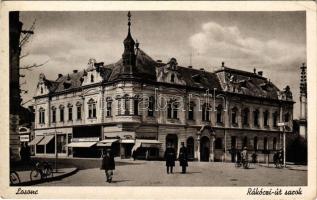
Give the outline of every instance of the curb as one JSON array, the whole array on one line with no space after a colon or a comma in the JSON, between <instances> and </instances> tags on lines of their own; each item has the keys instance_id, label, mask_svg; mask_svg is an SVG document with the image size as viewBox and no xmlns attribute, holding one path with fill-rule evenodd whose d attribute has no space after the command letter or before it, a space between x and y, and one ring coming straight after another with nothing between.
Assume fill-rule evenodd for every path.
<instances>
[{"instance_id":1,"label":"curb","mask_svg":"<svg viewBox=\"0 0 317 200\"><path fill-rule=\"evenodd\" d=\"M77 173L78 169L79 168L74 168L73 170L68 173L67 173L57 176L49 178L36 180L32 181L23 182L18 184L12 185L13 186L28 186L35 185L41 183L54 181L59 180L72 175L76 173Z\"/></svg>"}]
</instances>

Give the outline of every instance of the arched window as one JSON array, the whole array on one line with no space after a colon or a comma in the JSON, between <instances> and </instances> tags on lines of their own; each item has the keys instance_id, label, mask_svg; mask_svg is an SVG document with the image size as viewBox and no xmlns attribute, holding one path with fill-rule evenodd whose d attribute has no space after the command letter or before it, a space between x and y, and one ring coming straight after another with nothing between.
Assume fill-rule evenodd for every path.
<instances>
[{"instance_id":1,"label":"arched window","mask_svg":"<svg viewBox=\"0 0 317 200\"><path fill-rule=\"evenodd\" d=\"M60 122L64 122L64 106L62 105L59 106L60 112Z\"/></svg>"},{"instance_id":2,"label":"arched window","mask_svg":"<svg viewBox=\"0 0 317 200\"><path fill-rule=\"evenodd\" d=\"M202 121L210 121L209 106L206 102L204 105L203 103L202 110Z\"/></svg>"},{"instance_id":3,"label":"arched window","mask_svg":"<svg viewBox=\"0 0 317 200\"><path fill-rule=\"evenodd\" d=\"M77 102L76 105L77 116L77 120L79 120L83 117L81 116L82 110L82 106L80 102Z\"/></svg>"},{"instance_id":4,"label":"arched window","mask_svg":"<svg viewBox=\"0 0 317 200\"><path fill-rule=\"evenodd\" d=\"M257 109L253 111L253 125L256 127L260 126L259 125L259 110Z\"/></svg>"},{"instance_id":5,"label":"arched window","mask_svg":"<svg viewBox=\"0 0 317 200\"><path fill-rule=\"evenodd\" d=\"M72 104L68 104L68 120L71 121L73 120L73 105Z\"/></svg>"},{"instance_id":6,"label":"arched window","mask_svg":"<svg viewBox=\"0 0 317 200\"><path fill-rule=\"evenodd\" d=\"M90 99L88 102L88 118L96 118L96 101L94 99Z\"/></svg>"},{"instance_id":7,"label":"arched window","mask_svg":"<svg viewBox=\"0 0 317 200\"><path fill-rule=\"evenodd\" d=\"M194 118L194 105L195 107L194 102L191 101L189 104L188 116L188 120L193 120Z\"/></svg>"},{"instance_id":8,"label":"arched window","mask_svg":"<svg viewBox=\"0 0 317 200\"><path fill-rule=\"evenodd\" d=\"M56 123L56 108L54 105L52 108L52 123Z\"/></svg>"},{"instance_id":9,"label":"arched window","mask_svg":"<svg viewBox=\"0 0 317 200\"><path fill-rule=\"evenodd\" d=\"M249 109L248 108L244 108L242 113L243 123L244 126L248 126L249 124Z\"/></svg>"},{"instance_id":10,"label":"arched window","mask_svg":"<svg viewBox=\"0 0 317 200\"><path fill-rule=\"evenodd\" d=\"M178 104L179 103L175 102L176 101L172 99L168 102L167 107L167 117L170 119L177 119L178 117Z\"/></svg>"},{"instance_id":11,"label":"arched window","mask_svg":"<svg viewBox=\"0 0 317 200\"><path fill-rule=\"evenodd\" d=\"M45 109L41 107L39 110L39 122L40 124L44 124L45 122Z\"/></svg>"},{"instance_id":12,"label":"arched window","mask_svg":"<svg viewBox=\"0 0 317 200\"><path fill-rule=\"evenodd\" d=\"M92 73L90 77L90 82L93 83L94 81L94 75Z\"/></svg>"},{"instance_id":13,"label":"arched window","mask_svg":"<svg viewBox=\"0 0 317 200\"><path fill-rule=\"evenodd\" d=\"M219 124L223 123L222 122L222 111L223 109L221 104L219 104L216 109L217 109L217 111L216 116L217 114L216 118L216 122Z\"/></svg>"},{"instance_id":14,"label":"arched window","mask_svg":"<svg viewBox=\"0 0 317 200\"><path fill-rule=\"evenodd\" d=\"M220 138L216 138L215 143L215 149L222 149L222 139Z\"/></svg>"},{"instance_id":15,"label":"arched window","mask_svg":"<svg viewBox=\"0 0 317 200\"><path fill-rule=\"evenodd\" d=\"M171 82L174 83L175 81L175 75L173 74L171 74Z\"/></svg>"},{"instance_id":16,"label":"arched window","mask_svg":"<svg viewBox=\"0 0 317 200\"><path fill-rule=\"evenodd\" d=\"M254 138L253 145L254 150L257 150L258 148L258 137L255 136Z\"/></svg>"},{"instance_id":17,"label":"arched window","mask_svg":"<svg viewBox=\"0 0 317 200\"><path fill-rule=\"evenodd\" d=\"M153 117L154 115L154 108L155 100L153 96L151 96L149 97L148 112L148 116Z\"/></svg>"}]
</instances>

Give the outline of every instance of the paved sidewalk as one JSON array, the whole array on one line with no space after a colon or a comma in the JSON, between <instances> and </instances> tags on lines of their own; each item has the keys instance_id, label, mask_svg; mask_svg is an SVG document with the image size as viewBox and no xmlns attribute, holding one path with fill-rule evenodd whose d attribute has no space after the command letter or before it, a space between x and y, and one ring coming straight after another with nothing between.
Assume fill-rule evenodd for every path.
<instances>
[{"instance_id":1,"label":"paved sidewalk","mask_svg":"<svg viewBox=\"0 0 317 200\"><path fill-rule=\"evenodd\" d=\"M36 179L35 180L31 180L30 175L31 171L29 170L20 171L16 171L19 176L20 180L20 183L12 186L22 186L35 185L40 183L53 181L55 180L59 180L68 176L75 174L78 170L76 167L72 167L68 168L61 168L57 170L57 173L54 169L52 176L49 177L45 179L40 180L40 176Z\"/></svg>"}]
</instances>

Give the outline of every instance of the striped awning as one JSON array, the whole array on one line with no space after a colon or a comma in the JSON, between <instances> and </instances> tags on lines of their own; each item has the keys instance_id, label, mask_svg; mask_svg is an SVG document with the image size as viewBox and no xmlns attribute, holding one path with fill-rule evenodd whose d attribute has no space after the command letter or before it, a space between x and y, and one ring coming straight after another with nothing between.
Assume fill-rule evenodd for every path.
<instances>
[{"instance_id":1,"label":"striped awning","mask_svg":"<svg viewBox=\"0 0 317 200\"><path fill-rule=\"evenodd\" d=\"M120 140L118 139L105 139L97 143L97 146L106 147L110 147L114 142L118 142Z\"/></svg>"},{"instance_id":2,"label":"striped awning","mask_svg":"<svg viewBox=\"0 0 317 200\"><path fill-rule=\"evenodd\" d=\"M98 142L73 142L66 145L68 147L87 148L91 147L97 143Z\"/></svg>"},{"instance_id":3,"label":"striped awning","mask_svg":"<svg viewBox=\"0 0 317 200\"><path fill-rule=\"evenodd\" d=\"M28 143L29 146L36 145L45 137L43 136L35 136L35 137L32 141Z\"/></svg>"},{"instance_id":4,"label":"striped awning","mask_svg":"<svg viewBox=\"0 0 317 200\"><path fill-rule=\"evenodd\" d=\"M49 143L55 136L53 135L48 135L44 137L45 138L41 140L38 144L39 145L45 145Z\"/></svg>"}]
</instances>

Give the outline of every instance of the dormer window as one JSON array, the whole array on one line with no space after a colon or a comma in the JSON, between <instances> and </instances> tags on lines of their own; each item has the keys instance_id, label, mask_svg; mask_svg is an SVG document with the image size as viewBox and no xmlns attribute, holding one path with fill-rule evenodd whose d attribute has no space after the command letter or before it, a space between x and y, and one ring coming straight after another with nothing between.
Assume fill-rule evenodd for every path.
<instances>
[{"instance_id":1,"label":"dormer window","mask_svg":"<svg viewBox=\"0 0 317 200\"><path fill-rule=\"evenodd\" d=\"M43 87L40 88L40 93L43 94Z\"/></svg>"},{"instance_id":2,"label":"dormer window","mask_svg":"<svg viewBox=\"0 0 317 200\"><path fill-rule=\"evenodd\" d=\"M94 81L94 75L92 73L90 79L91 83L95 82Z\"/></svg>"},{"instance_id":3,"label":"dormer window","mask_svg":"<svg viewBox=\"0 0 317 200\"><path fill-rule=\"evenodd\" d=\"M171 82L174 83L175 81L175 75L173 74L171 74Z\"/></svg>"}]
</instances>

